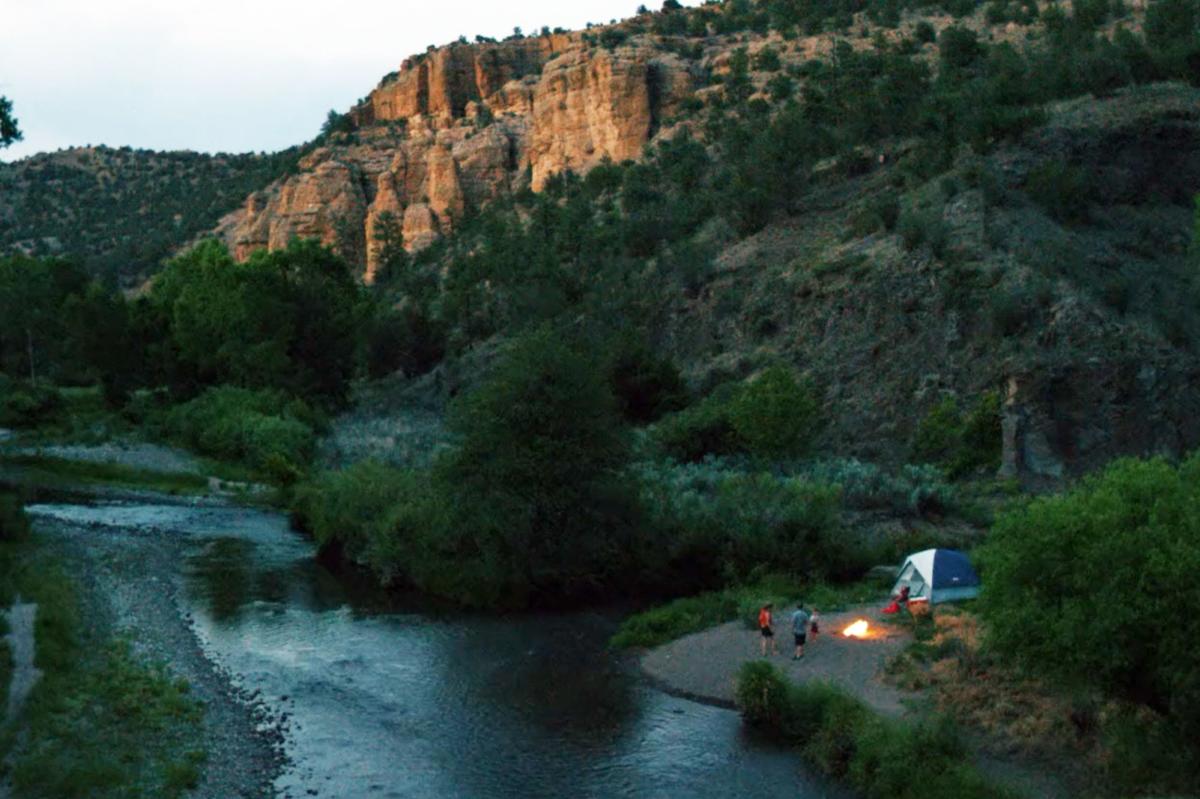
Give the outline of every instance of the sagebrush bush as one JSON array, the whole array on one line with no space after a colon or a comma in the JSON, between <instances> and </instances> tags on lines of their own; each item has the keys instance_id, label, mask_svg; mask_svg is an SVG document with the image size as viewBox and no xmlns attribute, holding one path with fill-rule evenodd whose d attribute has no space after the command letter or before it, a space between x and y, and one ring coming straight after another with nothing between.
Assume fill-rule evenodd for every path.
<instances>
[{"instance_id":1,"label":"sagebrush bush","mask_svg":"<svg viewBox=\"0 0 1200 799\"><path fill-rule=\"evenodd\" d=\"M710 585L722 581L745 580L762 571L775 571L811 577L851 575L862 566L860 554L851 549L839 523L840 495L836 487L766 473L729 470L712 462L692 465L640 464L635 471L642 493L642 503L649 527L655 531L658 555L666 560L659 568L682 572Z\"/></svg>"},{"instance_id":2,"label":"sagebrush bush","mask_svg":"<svg viewBox=\"0 0 1200 799\"><path fill-rule=\"evenodd\" d=\"M868 509L887 509L898 514L919 516L931 511L944 512L957 505L954 490L946 481L940 470L927 464L908 464L893 472L886 471L878 465L853 459L825 459L801 463L787 467L787 473L802 476L815 482L837 485L841 488L843 502L849 507Z\"/></svg>"}]
</instances>

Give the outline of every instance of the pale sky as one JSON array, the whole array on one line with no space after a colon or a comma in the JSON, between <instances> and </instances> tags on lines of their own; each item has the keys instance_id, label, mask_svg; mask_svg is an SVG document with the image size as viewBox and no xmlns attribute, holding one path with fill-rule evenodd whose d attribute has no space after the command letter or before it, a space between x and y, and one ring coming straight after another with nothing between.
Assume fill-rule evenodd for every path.
<instances>
[{"instance_id":1,"label":"pale sky","mask_svg":"<svg viewBox=\"0 0 1200 799\"><path fill-rule=\"evenodd\" d=\"M216 152L274 151L313 138L331 107L343 112L411 54L464 35L473 40L476 33L501 38L520 25L527 34L545 25L571 29L632 15L642 0L390 0L0 0L0 94L11 99L25 139L0 153L0 160L12 160L42 151L86 144Z\"/></svg>"}]
</instances>

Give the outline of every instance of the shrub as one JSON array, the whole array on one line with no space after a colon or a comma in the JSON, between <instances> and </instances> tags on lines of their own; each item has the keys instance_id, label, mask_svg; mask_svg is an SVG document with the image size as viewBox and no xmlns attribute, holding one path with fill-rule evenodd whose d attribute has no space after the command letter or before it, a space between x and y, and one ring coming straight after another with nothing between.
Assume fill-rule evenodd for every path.
<instances>
[{"instance_id":1,"label":"shrub","mask_svg":"<svg viewBox=\"0 0 1200 799\"><path fill-rule=\"evenodd\" d=\"M751 580L767 570L809 578L844 577L863 567L850 550L840 527L838 489L799 479L725 469L715 462L678 466L666 464L642 464L636 471L650 528L655 531L659 562L657 573L663 573L662 581L681 582L686 578L711 584Z\"/></svg>"},{"instance_id":2,"label":"shrub","mask_svg":"<svg viewBox=\"0 0 1200 799\"><path fill-rule=\"evenodd\" d=\"M669 359L657 356L642 341L624 337L613 349L608 366L609 383L623 417L632 422L644 424L655 421L668 413L680 410L687 405L688 393L679 370Z\"/></svg>"},{"instance_id":3,"label":"shrub","mask_svg":"<svg viewBox=\"0 0 1200 799\"><path fill-rule=\"evenodd\" d=\"M271 391L258 391L222 386L209 389L198 397L169 411L165 420L168 434L182 444L206 455L246 465L275 479L290 482L311 459L315 448L314 426L318 423L311 410L299 400L290 400L283 394Z\"/></svg>"},{"instance_id":4,"label":"shrub","mask_svg":"<svg viewBox=\"0 0 1200 799\"><path fill-rule=\"evenodd\" d=\"M0 374L0 426L18 428L26 428L35 427L53 420L59 413L64 405L62 395L56 389L44 385L13 381Z\"/></svg>"},{"instance_id":5,"label":"shrub","mask_svg":"<svg viewBox=\"0 0 1200 799\"><path fill-rule=\"evenodd\" d=\"M438 486L453 515L453 521L438 544L440 563L464 564L476 570L472 586L460 583L464 570L429 572L425 578L436 583L452 580L442 591L471 590L470 602L522 605L537 597L587 594L621 575L631 547L633 498L620 475L629 451L614 399L595 357L566 341L559 331L546 327L529 333L513 343L489 381L451 406L451 427L461 435L461 445L438 464Z\"/></svg>"},{"instance_id":6,"label":"shrub","mask_svg":"<svg viewBox=\"0 0 1200 799\"><path fill-rule=\"evenodd\" d=\"M730 397L738 391L735 386L725 385L695 405L665 418L653 429L652 440L663 453L679 461L688 462L698 462L710 455L726 455L738 452L740 447L730 414Z\"/></svg>"},{"instance_id":7,"label":"shrub","mask_svg":"<svg viewBox=\"0 0 1200 799\"><path fill-rule=\"evenodd\" d=\"M944 65L953 68L962 69L970 66L983 54L983 48L978 40L975 32L967 28L952 26L943 30L938 39L940 58Z\"/></svg>"},{"instance_id":8,"label":"shrub","mask_svg":"<svg viewBox=\"0 0 1200 799\"><path fill-rule=\"evenodd\" d=\"M932 25L926 20L921 20L916 26L914 30L914 34L916 41L922 44L931 43L935 41L936 37L936 32Z\"/></svg>"},{"instance_id":9,"label":"shrub","mask_svg":"<svg viewBox=\"0 0 1200 799\"><path fill-rule=\"evenodd\" d=\"M1151 708L1165 719L1191 754L1192 768L1179 779L1196 779L1200 756L1195 743L1200 737L1200 649L1196 645L1200 593L1195 578L1200 566L1200 455L1195 454L1177 468L1163 460L1119 460L1065 495L1037 499L1025 508L1001 515L981 556L985 578L980 606L989 623L987 644L1035 672Z\"/></svg>"},{"instance_id":10,"label":"shrub","mask_svg":"<svg viewBox=\"0 0 1200 799\"><path fill-rule=\"evenodd\" d=\"M753 455L776 458L782 456L803 454L816 434L820 408L820 402L815 389L808 382L798 382L791 371L783 367L771 367L745 386L731 405L729 413L730 422L743 447Z\"/></svg>"},{"instance_id":11,"label":"shrub","mask_svg":"<svg viewBox=\"0 0 1200 799\"><path fill-rule=\"evenodd\" d=\"M913 439L911 452L914 460L926 463L939 463L946 467L951 477L960 477L976 470L996 470L1000 464L1002 443L999 392L989 391L980 395L968 413L964 417L953 398L947 397L933 407L919 425Z\"/></svg>"},{"instance_id":12,"label":"shrub","mask_svg":"<svg viewBox=\"0 0 1200 799\"><path fill-rule=\"evenodd\" d=\"M18 541L27 538L30 530L29 520L20 499L11 493L0 492L0 541Z\"/></svg>"},{"instance_id":13,"label":"shrub","mask_svg":"<svg viewBox=\"0 0 1200 799\"><path fill-rule=\"evenodd\" d=\"M1047 162L1034 169L1029 175L1026 182L1026 190L1033 201L1055 220L1063 224L1079 224L1087 221L1091 190L1090 180L1086 172L1079 168L1057 160Z\"/></svg>"},{"instance_id":14,"label":"shrub","mask_svg":"<svg viewBox=\"0 0 1200 799\"><path fill-rule=\"evenodd\" d=\"M838 486L841 490L842 500L849 507L865 509L886 509L899 514L919 516L931 511L944 512L956 505L953 489L947 484L941 471L929 465L905 465L897 472L890 474L877 465L853 459L834 459L816 461L798 466L792 473L815 482Z\"/></svg>"},{"instance_id":15,"label":"shrub","mask_svg":"<svg viewBox=\"0 0 1200 799\"><path fill-rule=\"evenodd\" d=\"M810 681L800 685L791 684L777 668L764 661L754 661L744 664L736 679L735 698L746 721L763 728L800 747L805 756L827 775L849 778L852 785L869 799L959 799L1002 799L1010 794L986 781L970 763L970 756L952 724L943 718L913 723L882 718L857 699L830 684Z\"/></svg>"},{"instance_id":16,"label":"shrub","mask_svg":"<svg viewBox=\"0 0 1200 799\"><path fill-rule=\"evenodd\" d=\"M774 728L780 728L789 712L788 704L790 685L781 672L765 660L748 662L741 668L736 683L735 700L745 719L752 724L768 725Z\"/></svg>"},{"instance_id":17,"label":"shrub","mask_svg":"<svg viewBox=\"0 0 1200 799\"><path fill-rule=\"evenodd\" d=\"M322 549L369 568L387 585L408 577L406 557L413 555L414 520L432 518L428 504L434 501L427 473L392 468L374 461L363 461L341 471L324 473L295 490L292 506L293 521L298 527L311 533Z\"/></svg>"}]
</instances>

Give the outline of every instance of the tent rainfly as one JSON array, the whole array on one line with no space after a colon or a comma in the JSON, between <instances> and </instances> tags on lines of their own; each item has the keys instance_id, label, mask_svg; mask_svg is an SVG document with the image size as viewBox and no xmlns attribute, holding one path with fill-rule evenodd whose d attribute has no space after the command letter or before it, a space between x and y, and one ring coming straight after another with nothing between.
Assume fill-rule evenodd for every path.
<instances>
[{"instance_id":1,"label":"tent rainfly","mask_svg":"<svg viewBox=\"0 0 1200 799\"><path fill-rule=\"evenodd\" d=\"M966 556L959 551L947 549L930 549L910 555L903 563L892 593L897 594L905 585L909 586L909 599L925 599L931 604L977 597L980 589L980 581Z\"/></svg>"}]
</instances>

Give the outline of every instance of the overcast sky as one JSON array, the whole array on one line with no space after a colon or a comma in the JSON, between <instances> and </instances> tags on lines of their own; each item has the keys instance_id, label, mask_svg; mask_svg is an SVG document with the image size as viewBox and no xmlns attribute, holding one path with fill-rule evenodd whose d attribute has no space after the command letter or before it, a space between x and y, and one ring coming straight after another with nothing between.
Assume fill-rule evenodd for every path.
<instances>
[{"instance_id":1,"label":"overcast sky","mask_svg":"<svg viewBox=\"0 0 1200 799\"><path fill-rule=\"evenodd\" d=\"M502 37L520 25L527 33L543 26L571 28L631 15L641 0L419 0L0 0L0 94L11 99L25 139L0 153L0 160L11 160L42 151L86 144L232 152L276 150L311 139L331 108L345 111L407 56L466 34Z\"/></svg>"}]
</instances>

